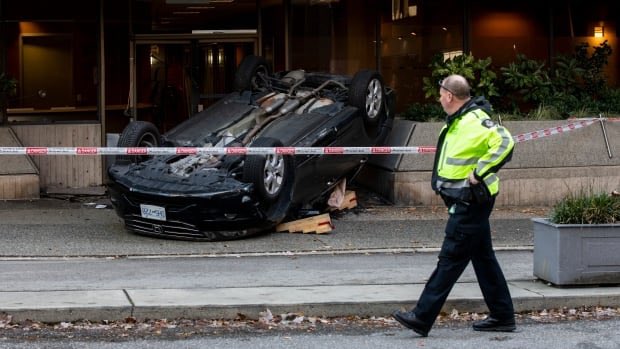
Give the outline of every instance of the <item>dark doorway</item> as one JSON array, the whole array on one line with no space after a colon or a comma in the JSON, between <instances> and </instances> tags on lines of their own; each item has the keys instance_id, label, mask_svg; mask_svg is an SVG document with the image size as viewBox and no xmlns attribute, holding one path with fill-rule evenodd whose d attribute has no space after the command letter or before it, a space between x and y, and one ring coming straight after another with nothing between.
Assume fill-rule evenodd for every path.
<instances>
[{"instance_id":1,"label":"dark doorway","mask_svg":"<svg viewBox=\"0 0 620 349\"><path fill-rule=\"evenodd\" d=\"M234 89L232 85L237 66L245 56L255 53L256 43L254 38L236 41L195 39L191 40L172 40L168 41L155 39L150 41L141 40L136 46L136 77L137 119L153 122L161 132L165 132L185 120L206 108Z\"/></svg>"}]
</instances>

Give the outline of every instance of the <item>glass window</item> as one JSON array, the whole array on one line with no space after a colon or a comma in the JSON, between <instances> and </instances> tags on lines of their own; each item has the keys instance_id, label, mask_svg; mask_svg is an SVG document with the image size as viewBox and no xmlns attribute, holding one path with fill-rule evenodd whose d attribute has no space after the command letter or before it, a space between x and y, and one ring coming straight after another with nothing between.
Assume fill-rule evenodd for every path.
<instances>
[{"instance_id":1,"label":"glass window","mask_svg":"<svg viewBox=\"0 0 620 349\"><path fill-rule=\"evenodd\" d=\"M381 37L380 47L381 53L381 71L386 80L386 84L394 87L398 94L397 103L397 113L405 110L407 106L414 102L425 102L422 80L423 76L430 76L429 65L433 56L440 54L447 58L463 52L463 7L461 1L451 1L393 0L390 8L384 8L382 12ZM450 11L445 10L450 7Z\"/></svg>"},{"instance_id":2,"label":"glass window","mask_svg":"<svg viewBox=\"0 0 620 349\"><path fill-rule=\"evenodd\" d=\"M495 1L488 2L473 3L471 10L471 33L472 37L471 48L472 54L477 58L491 57L493 66L498 67L504 66L515 60L517 54L524 54L531 59L544 60L548 59L549 45L549 5L545 2L505 2L499 3Z\"/></svg>"},{"instance_id":3,"label":"glass window","mask_svg":"<svg viewBox=\"0 0 620 349\"><path fill-rule=\"evenodd\" d=\"M97 90L98 81L97 68L98 42L98 1L88 1L76 3L72 1L63 4L30 0L20 1L1 1L0 29L3 37L4 71L17 80L17 93L8 100L8 120L16 122L21 121L43 122L69 120L96 120Z\"/></svg>"},{"instance_id":4,"label":"glass window","mask_svg":"<svg viewBox=\"0 0 620 349\"><path fill-rule=\"evenodd\" d=\"M606 41L613 51L604 70L608 83L612 86L618 86L620 58L617 40L618 35L617 26L620 15L620 4L615 2L591 1L587 2L575 1L569 1L556 4L552 7L553 15L554 44L552 50L552 56L574 53L575 46L582 43L588 44L591 48L599 46Z\"/></svg>"},{"instance_id":5,"label":"glass window","mask_svg":"<svg viewBox=\"0 0 620 349\"><path fill-rule=\"evenodd\" d=\"M293 0L291 6L290 27L291 37L290 41L291 69L297 69L302 68L309 71L329 71L332 54L332 7L322 3L318 2L303 0Z\"/></svg>"}]
</instances>

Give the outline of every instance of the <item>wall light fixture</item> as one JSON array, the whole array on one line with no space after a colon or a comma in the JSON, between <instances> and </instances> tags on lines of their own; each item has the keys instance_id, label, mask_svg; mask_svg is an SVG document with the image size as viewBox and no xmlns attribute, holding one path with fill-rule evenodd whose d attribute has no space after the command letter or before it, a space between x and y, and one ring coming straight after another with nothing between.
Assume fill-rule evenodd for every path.
<instances>
[{"instance_id":1,"label":"wall light fixture","mask_svg":"<svg viewBox=\"0 0 620 349\"><path fill-rule=\"evenodd\" d=\"M597 38L603 38L604 36L604 27L602 26L595 26L594 29L594 37Z\"/></svg>"}]
</instances>

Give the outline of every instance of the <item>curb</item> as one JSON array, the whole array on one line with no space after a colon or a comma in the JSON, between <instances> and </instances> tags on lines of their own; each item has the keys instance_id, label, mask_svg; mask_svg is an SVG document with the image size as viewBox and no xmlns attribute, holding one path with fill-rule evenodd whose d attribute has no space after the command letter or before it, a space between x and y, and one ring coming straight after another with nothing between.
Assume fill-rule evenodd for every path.
<instances>
[{"instance_id":1,"label":"curb","mask_svg":"<svg viewBox=\"0 0 620 349\"><path fill-rule=\"evenodd\" d=\"M411 309L425 284L388 284L381 285L297 286L230 288L158 289L91 290L24 292L0 292L0 311L10 314L16 323L28 320L54 323L83 320L96 321L114 321L134 317L139 320L171 318L202 319L235 319L241 317L257 320L267 308L274 314L297 313L315 317L378 316L387 317L398 308ZM620 287L596 287L562 288L553 287L539 281L523 281L508 281L517 313L557 308L576 308L584 306L616 306L620 301ZM476 282L457 283L442 310L449 313L454 309L460 312L486 313L487 309Z\"/></svg>"}]
</instances>

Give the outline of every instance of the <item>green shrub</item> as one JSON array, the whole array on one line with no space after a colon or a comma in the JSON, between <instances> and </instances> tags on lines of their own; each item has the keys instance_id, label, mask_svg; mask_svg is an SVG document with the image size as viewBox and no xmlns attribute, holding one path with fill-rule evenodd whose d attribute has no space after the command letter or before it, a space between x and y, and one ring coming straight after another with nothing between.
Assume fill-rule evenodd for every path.
<instances>
[{"instance_id":1,"label":"green shrub","mask_svg":"<svg viewBox=\"0 0 620 349\"><path fill-rule=\"evenodd\" d=\"M593 47L593 51L591 55L589 53L589 46L586 42L576 46L574 55L577 60L580 67L583 68L583 80L585 93L592 96L600 96L606 85L606 78L603 72L605 67L608 63L608 59L612 52L612 50L606 40L596 47Z\"/></svg>"},{"instance_id":2,"label":"green shrub","mask_svg":"<svg viewBox=\"0 0 620 349\"><path fill-rule=\"evenodd\" d=\"M600 99L598 104L599 108L599 112L604 113L611 113L616 114L620 113L620 89L616 88L607 88L603 93Z\"/></svg>"},{"instance_id":3,"label":"green shrub","mask_svg":"<svg viewBox=\"0 0 620 349\"><path fill-rule=\"evenodd\" d=\"M460 55L444 61L442 53L434 56L429 66L431 69L431 77L423 77L423 90L425 93L425 97L435 100L439 97L439 92L438 85L441 80L452 74L459 74L466 78L472 85L471 94L475 96L484 96L489 99L492 97L499 96L497 89L494 82L496 78L496 73L489 68L492 61L490 57L483 59L476 59L470 54Z\"/></svg>"},{"instance_id":4,"label":"green shrub","mask_svg":"<svg viewBox=\"0 0 620 349\"><path fill-rule=\"evenodd\" d=\"M585 71L578 60L574 56L560 55L555 59L553 69L550 75L551 80L554 92L557 94L562 94L574 96L583 94L581 86L582 82L582 77Z\"/></svg>"},{"instance_id":5,"label":"green shrub","mask_svg":"<svg viewBox=\"0 0 620 349\"><path fill-rule=\"evenodd\" d=\"M570 194L556 204L551 211L550 222L557 224L608 224L620 222L620 197L604 193L595 194L583 191L577 194Z\"/></svg>"},{"instance_id":6,"label":"green shrub","mask_svg":"<svg viewBox=\"0 0 620 349\"><path fill-rule=\"evenodd\" d=\"M606 41L599 45L591 48L586 42L576 45L573 54L558 56L548 68L545 63L528 58L522 54L516 54L515 61L504 67L499 67L500 77L491 68L491 58L477 59L470 54L465 54L444 61L442 54L435 55L429 65L431 77L423 77L423 89L426 98L430 98L434 103L439 94L438 83L448 75L459 74L465 77L472 85L471 95L476 96L485 96L500 115L511 115L505 119L565 119L569 117L585 117L600 114L620 114L620 89L608 88L604 69L613 50ZM410 106L401 116L407 119L417 121L426 121L445 117L440 109L417 103Z\"/></svg>"},{"instance_id":7,"label":"green shrub","mask_svg":"<svg viewBox=\"0 0 620 349\"><path fill-rule=\"evenodd\" d=\"M506 94L506 98L512 100L513 104L518 104L524 102L542 103L549 98L552 93L552 84L548 75L548 70L544 62L539 62L535 60L529 59L523 54L517 54L516 61L511 63L506 67L501 67L502 77L502 84L508 89L516 92L516 94Z\"/></svg>"},{"instance_id":8,"label":"green shrub","mask_svg":"<svg viewBox=\"0 0 620 349\"><path fill-rule=\"evenodd\" d=\"M551 105L546 105L542 102L539 106L529 111L524 118L531 120L558 120L563 119L562 115L555 106Z\"/></svg>"},{"instance_id":9,"label":"green shrub","mask_svg":"<svg viewBox=\"0 0 620 349\"><path fill-rule=\"evenodd\" d=\"M578 115L587 116L598 112L598 103L591 96L581 96L560 92L558 92L548 99L545 104L554 107L557 111L560 118L565 119L569 117L578 117Z\"/></svg>"},{"instance_id":10,"label":"green shrub","mask_svg":"<svg viewBox=\"0 0 620 349\"><path fill-rule=\"evenodd\" d=\"M604 69L612 52L611 46L605 41L598 46L594 47L590 55L590 46L586 43L582 43L576 46L573 54L569 56L564 55L556 58L551 76L553 94L544 102L549 105L554 105L564 117L576 116L574 114L592 114L609 111L618 102L606 97L608 92L607 81L604 74Z\"/></svg>"}]
</instances>

